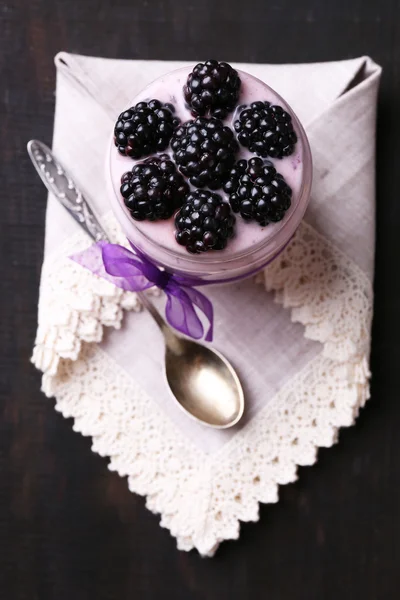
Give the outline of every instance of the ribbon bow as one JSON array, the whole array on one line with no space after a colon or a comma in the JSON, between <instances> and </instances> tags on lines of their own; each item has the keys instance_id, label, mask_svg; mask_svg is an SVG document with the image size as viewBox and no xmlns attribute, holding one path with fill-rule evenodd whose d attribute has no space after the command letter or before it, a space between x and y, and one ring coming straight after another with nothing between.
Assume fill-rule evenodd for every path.
<instances>
[{"instance_id":1,"label":"ribbon bow","mask_svg":"<svg viewBox=\"0 0 400 600\"><path fill-rule=\"evenodd\" d=\"M204 334L203 325L195 310L195 306L203 313L209 323L209 327L205 337L205 341L212 341L213 333L213 306L209 299L193 287L189 280L160 270L143 256L135 253L124 247L116 244L100 241L82 252L72 256L70 258L93 273L127 291L139 292L155 286L163 290L167 296L166 313L166 318L170 325L182 333L196 339L202 338Z\"/></svg>"}]
</instances>

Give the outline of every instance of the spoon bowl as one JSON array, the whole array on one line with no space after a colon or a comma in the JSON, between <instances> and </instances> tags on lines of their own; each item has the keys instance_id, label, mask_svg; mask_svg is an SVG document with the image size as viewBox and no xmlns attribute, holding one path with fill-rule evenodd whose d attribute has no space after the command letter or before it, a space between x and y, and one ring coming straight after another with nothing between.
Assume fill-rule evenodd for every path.
<instances>
[{"instance_id":1,"label":"spoon bowl","mask_svg":"<svg viewBox=\"0 0 400 600\"><path fill-rule=\"evenodd\" d=\"M175 339L173 344L169 339L167 342L165 358L165 371L168 384L171 391L179 406L193 419L214 428L222 429L231 427L237 423L243 415L244 407L244 395L239 379L229 362L218 352L203 345L174 335Z\"/></svg>"}]
</instances>

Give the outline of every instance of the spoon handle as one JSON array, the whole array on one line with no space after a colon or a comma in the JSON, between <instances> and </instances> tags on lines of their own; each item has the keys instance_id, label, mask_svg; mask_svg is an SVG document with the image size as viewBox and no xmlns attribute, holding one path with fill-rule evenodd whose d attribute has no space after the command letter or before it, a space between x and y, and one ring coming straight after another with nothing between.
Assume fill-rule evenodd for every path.
<instances>
[{"instance_id":1,"label":"spoon handle","mask_svg":"<svg viewBox=\"0 0 400 600\"><path fill-rule=\"evenodd\" d=\"M56 158L50 149L40 141L30 140L27 146L28 153L35 168L49 192L53 194L69 213L95 242L102 241L110 241L107 234L94 213L90 201L86 199L72 178ZM143 305L151 315L165 336L170 329L150 299L142 292L136 292Z\"/></svg>"},{"instance_id":2,"label":"spoon handle","mask_svg":"<svg viewBox=\"0 0 400 600\"><path fill-rule=\"evenodd\" d=\"M45 144L36 140L31 140L27 146L28 153L35 168L48 190L53 194L85 231L95 242L103 240L107 240L107 235L95 215L89 203L84 196L71 177Z\"/></svg>"}]
</instances>

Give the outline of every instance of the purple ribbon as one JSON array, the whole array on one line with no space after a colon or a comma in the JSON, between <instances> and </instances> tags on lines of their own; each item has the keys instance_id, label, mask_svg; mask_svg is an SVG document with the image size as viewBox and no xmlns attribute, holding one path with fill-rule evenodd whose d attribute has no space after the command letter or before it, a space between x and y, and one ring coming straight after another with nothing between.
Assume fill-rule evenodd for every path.
<instances>
[{"instance_id":1,"label":"purple ribbon","mask_svg":"<svg viewBox=\"0 0 400 600\"><path fill-rule=\"evenodd\" d=\"M159 269L142 255L136 254L124 247L116 244L100 241L82 252L72 256L70 258L100 277L127 291L139 292L155 286L164 291L167 297L166 312L166 318L170 325L182 333L196 339L201 339L204 334L204 327L196 312L195 307L201 311L209 323L209 327L205 337L205 341L212 341L213 335L213 306L206 296L193 287L193 282L185 278L173 275Z\"/></svg>"}]
</instances>

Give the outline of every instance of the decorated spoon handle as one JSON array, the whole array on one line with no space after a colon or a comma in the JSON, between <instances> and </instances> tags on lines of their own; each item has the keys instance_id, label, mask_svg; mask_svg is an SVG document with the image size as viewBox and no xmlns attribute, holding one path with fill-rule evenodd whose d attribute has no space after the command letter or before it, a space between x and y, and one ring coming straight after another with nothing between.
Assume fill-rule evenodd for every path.
<instances>
[{"instance_id":1,"label":"decorated spoon handle","mask_svg":"<svg viewBox=\"0 0 400 600\"><path fill-rule=\"evenodd\" d=\"M57 160L49 148L44 144L36 140L32 140L28 142L27 149L33 164L46 187L61 203L92 239L96 242L103 240L108 241L108 236L99 222L90 205L69 174Z\"/></svg>"}]
</instances>

